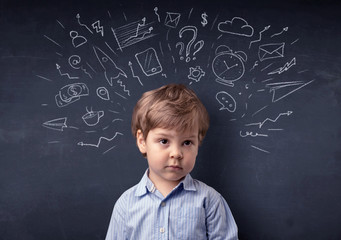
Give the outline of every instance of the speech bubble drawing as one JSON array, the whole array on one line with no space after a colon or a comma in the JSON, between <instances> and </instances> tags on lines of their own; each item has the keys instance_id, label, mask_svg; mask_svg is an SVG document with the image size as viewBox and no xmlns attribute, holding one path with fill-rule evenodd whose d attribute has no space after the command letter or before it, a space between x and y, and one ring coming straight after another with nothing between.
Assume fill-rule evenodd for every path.
<instances>
[{"instance_id":1,"label":"speech bubble drawing","mask_svg":"<svg viewBox=\"0 0 341 240\"><path fill-rule=\"evenodd\" d=\"M235 112L236 108L236 102L234 98L231 95L224 91L221 91L216 94L216 100L223 106L218 110L228 110L230 112Z\"/></svg>"}]
</instances>

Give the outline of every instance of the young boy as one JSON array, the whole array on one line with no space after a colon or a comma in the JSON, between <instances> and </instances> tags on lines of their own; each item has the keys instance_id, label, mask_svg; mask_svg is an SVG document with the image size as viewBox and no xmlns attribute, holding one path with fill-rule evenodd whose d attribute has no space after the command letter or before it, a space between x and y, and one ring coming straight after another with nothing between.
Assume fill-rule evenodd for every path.
<instances>
[{"instance_id":1,"label":"young boy","mask_svg":"<svg viewBox=\"0 0 341 240\"><path fill-rule=\"evenodd\" d=\"M132 117L132 131L136 139L139 150L147 159L149 167L139 183L122 194L115 204L108 231L105 240L112 240L131 239L135 240L174 239L193 239L197 240L206 239L237 239L237 227L229 207L223 197L214 189L199 181L191 178L190 173L194 167L199 146L202 142L209 127L209 117L205 108L194 92L183 85L172 84L144 93L135 106Z\"/></svg>"}]
</instances>

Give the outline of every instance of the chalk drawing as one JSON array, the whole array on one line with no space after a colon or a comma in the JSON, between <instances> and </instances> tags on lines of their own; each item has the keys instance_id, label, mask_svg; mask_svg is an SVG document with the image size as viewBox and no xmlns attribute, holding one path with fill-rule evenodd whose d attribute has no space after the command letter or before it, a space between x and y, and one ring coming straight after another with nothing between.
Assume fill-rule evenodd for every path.
<instances>
[{"instance_id":1,"label":"chalk drawing","mask_svg":"<svg viewBox=\"0 0 341 240\"><path fill-rule=\"evenodd\" d=\"M216 94L216 100L222 105L220 109L218 110L226 110L230 112L235 112L237 105L235 99L228 93L224 91L221 91Z\"/></svg>"},{"instance_id":2,"label":"chalk drawing","mask_svg":"<svg viewBox=\"0 0 341 240\"><path fill-rule=\"evenodd\" d=\"M87 126L95 126L99 123L100 119L104 116L104 111L94 111L91 109L90 111L86 108L87 113L82 116L82 119Z\"/></svg>"},{"instance_id":3,"label":"chalk drawing","mask_svg":"<svg viewBox=\"0 0 341 240\"><path fill-rule=\"evenodd\" d=\"M161 65L157 54L155 49L153 48L149 48L141 52L135 54L135 57L144 74L147 76L151 76L161 72L163 70Z\"/></svg>"},{"instance_id":4,"label":"chalk drawing","mask_svg":"<svg viewBox=\"0 0 341 240\"><path fill-rule=\"evenodd\" d=\"M262 127L265 123L270 122L274 123L278 121L282 116L289 116L294 112L290 111L286 111L288 112L280 113L275 119L267 118L263 121L261 122L253 123L245 124L245 126L258 126L259 128L263 128Z\"/></svg>"},{"instance_id":5,"label":"chalk drawing","mask_svg":"<svg viewBox=\"0 0 341 240\"><path fill-rule=\"evenodd\" d=\"M189 72L190 70L188 77L188 79L190 79L196 82L199 82L202 77L205 76L205 72L202 70L200 66L195 66L197 67L190 67ZM189 83L192 84L192 82Z\"/></svg>"},{"instance_id":6,"label":"chalk drawing","mask_svg":"<svg viewBox=\"0 0 341 240\"><path fill-rule=\"evenodd\" d=\"M273 34L272 36L271 34L271 38L279 35L284 34L282 33L288 31L288 27L284 27L286 28L283 28L281 32Z\"/></svg>"},{"instance_id":7,"label":"chalk drawing","mask_svg":"<svg viewBox=\"0 0 341 240\"><path fill-rule=\"evenodd\" d=\"M91 26L94 27L92 28L96 30L96 33L100 33L103 38L104 34L104 27L100 24L100 20L95 21Z\"/></svg>"},{"instance_id":8,"label":"chalk drawing","mask_svg":"<svg viewBox=\"0 0 341 240\"><path fill-rule=\"evenodd\" d=\"M121 69L122 68L117 67L116 63L103 51L98 47L94 46L93 49L96 56L100 64L103 68L104 70L104 74L107 81L110 86L113 86L113 80L115 80L119 78L120 76L124 76L126 79L127 77L126 73Z\"/></svg>"},{"instance_id":9,"label":"chalk drawing","mask_svg":"<svg viewBox=\"0 0 341 240\"><path fill-rule=\"evenodd\" d=\"M109 91L104 87L98 87L96 90L96 92L97 96L103 100L107 101L111 100L110 99Z\"/></svg>"},{"instance_id":10,"label":"chalk drawing","mask_svg":"<svg viewBox=\"0 0 341 240\"><path fill-rule=\"evenodd\" d=\"M72 30L71 32L70 30L70 36L72 40L72 43L75 48L77 48L85 44L86 42L87 44L87 40L84 36L80 35L79 35L77 31Z\"/></svg>"},{"instance_id":11,"label":"chalk drawing","mask_svg":"<svg viewBox=\"0 0 341 240\"><path fill-rule=\"evenodd\" d=\"M285 43L272 43L268 44L260 45L259 48L258 52L259 60L262 61L270 59L280 58L284 57L284 51Z\"/></svg>"},{"instance_id":12,"label":"chalk drawing","mask_svg":"<svg viewBox=\"0 0 341 240\"><path fill-rule=\"evenodd\" d=\"M167 12L166 15L167 13L165 20L164 25L171 28L176 28L178 25L180 20L181 14L179 13Z\"/></svg>"},{"instance_id":13,"label":"chalk drawing","mask_svg":"<svg viewBox=\"0 0 341 240\"><path fill-rule=\"evenodd\" d=\"M223 33L227 33L235 35L243 36L248 37L252 37L254 32L254 30L252 26L250 26L246 20L240 17L235 17L231 19L233 20L227 20L218 24L218 30Z\"/></svg>"},{"instance_id":14,"label":"chalk drawing","mask_svg":"<svg viewBox=\"0 0 341 240\"><path fill-rule=\"evenodd\" d=\"M249 47L250 50L252 44L258 42L260 42L262 39L262 34L266 31L271 27L271 25L267 25L269 26L266 26L263 30L259 32L259 38L250 42Z\"/></svg>"},{"instance_id":15,"label":"chalk drawing","mask_svg":"<svg viewBox=\"0 0 341 240\"><path fill-rule=\"evenodd\" d=\"M143 18L142 20L130 23L126 25L119 27L115 29L111 28L112 31L118 44L120 50L123 51L123 48L125 48L134 44L152 37L156 35L157 34L152 33L152 32L154 28L153 26L154 22L146 23L146 18Z\"/></svg>"},{"instance_id":16,"label":"chalk drawing","mask_svg":"<svg viewBox=\"0 0 341 240\"><path fill-rule=\"evenodd\" d=\"M206 12L205 12L201 14L202 19L201 23L204 28L208 23L208 19L207 21L208 16Z\"/></svg>"},{"instance_id":17,"label":"chalk drawing","mask_svg":"<svg viewBox=\"0 0 341 240\"><path fill-rule=\"evenodd\" d=\"M68 127L66 123L67 121L67 117L62 117L64 118L59 118L47 121L42 124L42 126L53 130L62 131L63 131L65 127L66 128Z\"/></svg>"},{"instance_id":18,"label":"chalk drawing","mask_svg":"<svg viewBox=\"0 0 341 240\"><path fill-rule=\"evenodd\" d=\"M64 107L79 100L80 100L81 97L88 96L89 94L89 90L86 84L82 83L72 83L74 84L70 84L66 85L60 89L58 93L55 97L56 105L59 107Z\"/></svg>"},{"instance_id":19,"label":"chalk drawing","mask_svg":"<svg viewBox=\"0 0 341 240\"><path fill-rule=\"evenodd\" d=\"M84 146L94 147L99 148L103 140L110 142L114 140L118 136L122 136L123 134L119 132L116 132L114 136L110 138L105 137L101 136L98 140L97 143L89 143L79 142L76 144L83 147Z\"/></svg>"},{"instance_id":20,"label":"chalk drawing","mask_svg":"<svg viewBox=\"0 0 341 240\"><path fill-rule=\"evenodd\" d=\"M61 77L62 76L67 76L69 80L70 79L79 79L79 77L77 76L73 76L73 77L69 75L71 74L66 73L62 73L61 68L61 66L57 64L56 63L56 68L58 71Z\"/></svg>"},{"instance_id":21,"label":"chalk drawing","mask_svg":"<svg viewBox=\"0 0 341 240\"><path fill-rule=\"evenodd\" d=\"M286 71L290 69L292 66L296 65L296 59L295 57L289 62L288 62L283 66L268 73L268 75L277 74L275 73L280 74L281 74Z\"/></svg>"},{"instance_id":22,"label":"chalk drawing","mask_svg":"<svg viewBox=\"0 0 341 240\"><path fill-rule=\"evenodd\" d=\"M195 43L195 45L194 42L196 41L198 31L196 27L194 26L184 26L179 32L179 38L182 38L184 33L188 31L193 33L193 35L191 39L186 45L186 58L180 57L180 60L185 59L187 63L188 62L196 59L195 54L200 51L203 47L204 45L204 41L202 40L199 41ZM193 57L190 56L191 52L191 46L194 44L194 48L195 50L196 48L198 49L194 51L193 56ZM180 45L180 46L184 47L185 45L184 43L180 42L179 41L176 45L176 47ZM181 51L181 55L182 53L184 51ZM179 53L180 55L180 52Z\"/></svg>"}]
</instances>

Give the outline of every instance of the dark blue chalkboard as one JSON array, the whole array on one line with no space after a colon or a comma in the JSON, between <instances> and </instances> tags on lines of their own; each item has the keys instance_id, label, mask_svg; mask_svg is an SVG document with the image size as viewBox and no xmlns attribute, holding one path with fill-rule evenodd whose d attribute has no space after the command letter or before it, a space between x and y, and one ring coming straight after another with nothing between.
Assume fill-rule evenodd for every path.
<instances>
[{"instance_id":1,"label":"dark blue chalkboard","mask_svg":"<svg viewBox=\"0 0 341 240\"><path fill-rule=\"evenodd\" d=\"M147 168L146 160L139 153L130 130L130 118L133 107L143 92L173 82L186 84L198 94L210 113L211 125L199 155L192 175L218 190L227 200L238 225L240 239L341 239L341 204L341 34L339 17L341 5L335 1L204 1L127 1L0 1L0 239L104 239L114 204L123 191L137 183Z\"/></svg>"}]
</instances>

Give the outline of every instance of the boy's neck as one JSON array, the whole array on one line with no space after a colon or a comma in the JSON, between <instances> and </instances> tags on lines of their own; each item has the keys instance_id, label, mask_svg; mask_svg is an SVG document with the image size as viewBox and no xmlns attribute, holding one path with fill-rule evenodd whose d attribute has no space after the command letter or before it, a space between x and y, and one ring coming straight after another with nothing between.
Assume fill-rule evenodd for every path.
<instances>
[{"instance_id":1,"label":"boy's neck","mask_svg":"<svg viewBox=\"0 0 341 240\"><path fill-rule=\"evenodd\" d=\"M170 185L169 183L157 183L159 184L154 184L156 188L163 196L163 197L167 197L178 184L179 183Z\"/></svg>"},{"instance_id":2,"label":"boy's neck","mask_svg":"<svg viewBox=\"0 0 341 240\"><path fill-rule=\"evenodd\" d=\"M153 183L156 189L165 197L167 197L172 191L183 179L181 179L177 181L168 181L161 179L157 179L149 174L149 178Z\"/></svg>"}]
</instances>

